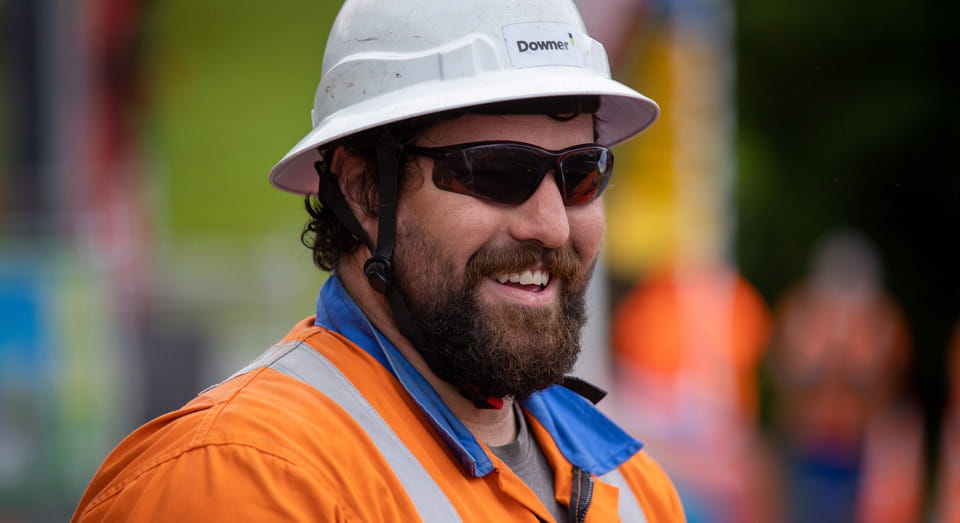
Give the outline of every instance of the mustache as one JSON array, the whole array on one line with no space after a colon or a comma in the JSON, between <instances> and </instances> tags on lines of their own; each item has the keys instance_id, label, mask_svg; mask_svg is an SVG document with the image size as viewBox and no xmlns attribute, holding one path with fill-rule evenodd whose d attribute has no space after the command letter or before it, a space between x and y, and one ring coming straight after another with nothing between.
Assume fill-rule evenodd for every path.
<instances>
[{"instance_id":1,"label":"mustache","mask_svg":"<svg viewBox=\"0 0 960 523\"><path fill-rule=\"evenodd\" d=\"M588 275L575 249L569 245L558 248L546 248L534 242L526 242L508 247L483 246L468 259L465 275L466 283L472 286L476 284L483 278L491 274L506 272L518 272L536 266L541 266L551 273L551 278L558 278L562 281L575 282L586 279Z\"/></svg>"}]
</instances>

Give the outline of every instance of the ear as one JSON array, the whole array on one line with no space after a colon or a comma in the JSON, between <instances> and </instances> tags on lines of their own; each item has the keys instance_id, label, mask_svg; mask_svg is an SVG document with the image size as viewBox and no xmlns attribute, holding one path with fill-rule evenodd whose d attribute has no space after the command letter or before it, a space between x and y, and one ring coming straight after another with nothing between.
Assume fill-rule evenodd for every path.
<instances>
[{"instance_id":1,"label":"ear","mask_svg":"<svg viewBox=\"0 0 960 523\"><path fill-rule=\"evenodd\" d=\"M338 146L334 149L331 161L331 173L336 176L337 182L349 208L375 244L377 240L377 219L374 214L374 209L369 208L363 193L363 185L362 181L366 175L364 171L370 167L359 157L342 146ZM375 206L377 202L371 202Z\"/></svg>"}]
</instances>

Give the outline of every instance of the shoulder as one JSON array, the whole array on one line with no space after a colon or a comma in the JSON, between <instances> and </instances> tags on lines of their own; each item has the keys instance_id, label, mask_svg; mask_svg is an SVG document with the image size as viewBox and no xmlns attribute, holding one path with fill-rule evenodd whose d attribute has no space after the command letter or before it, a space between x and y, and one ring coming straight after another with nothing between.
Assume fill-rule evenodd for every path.
<instances>
[{"instance_id":1,"label":"shoulder","mask_svg":"<svg viewBox=\"0 0 960 523\"><path fill-rule=\"evenodd\" d=\"M189 521L225 521L239 518L243 520L340 521L355 518L348 515L349 507L337 499L335 487L303 464L261 446L232 442L191 446L176 455L156 456L149 465L135 468L117 476L92 497L85 496L75 515L75 521L134 521L138 520Z\"/></svg>"},{"instance_id":2,"label":"shoulder","mask_svg":"<svg viewBox=\"0 0 960 523\"><path fill-rule=\"evenodd\" d=\"M231 513L256 514L259 506L270 506L308 492L333 492L332 479L318 470L314 460L307 459L304 443L313 437L307 432L319 423L306 419L325 415L324 402L315 397L307 399L317 413L308 416L306 404L298 409L296 402L311 394L294 380L259 369L233 379L203 394L180 409L155 419L136 430L121 442L107 458L93 479L77 510L79 519L95 514L98 520L113 512L127 518L134 514L161 514L172 517L191 507L216 508L216 513ZM295 510L299 504L285 501L283 505Z\"/></svg>"},{"instance_id":3,"label":"shoulder","mask_svg":"<svg viewBox=\"0 0 960 523\"><path fill-rule=\"evenodd\" d=\"M77 510L76 520L111 520L110 513L125 521L139 514L162 519L182 518L191 510L226 517L235 513L245 519L322 520L361 519L370 515L358 514L372 488L385 492L394 480L376 447L348 413L325 394L299 380L268 368L255 368L205 392L179 410L157 418L136 430L117 446L94 477ZM344 479L365 477L361 483L345 487ZM260 513L264 518L249 517Z\"/></svg>"}]
</instances>

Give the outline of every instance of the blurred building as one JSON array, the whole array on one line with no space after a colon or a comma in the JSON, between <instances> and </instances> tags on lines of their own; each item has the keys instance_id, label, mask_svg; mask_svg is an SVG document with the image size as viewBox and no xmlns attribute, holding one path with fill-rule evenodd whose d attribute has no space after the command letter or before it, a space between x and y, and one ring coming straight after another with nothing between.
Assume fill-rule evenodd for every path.
<instances>
[{"instance_id":1,"label":"blurred building","mask_svg":"<svg viewBox=\"0 0 960 523\"><path fill-rule=\"evenodd\" d=\"M124 349L137 346L149 255L149 218L144 212L143 182L136 128L139 104L136 59L139 4L131 0L98 0L81 4L48 0L13 0L0 6L3 29L3 133L7 147L0 163L0 346L0 519L58 520L69 514L81 489L132 413L140 394L137 352Z\"/></svg>"},{"instance_id":2,"label":"blurred building","mask_svg":"<svg viewBox=\"0 0 960 523\"><path fill-rule=\"evenodd\" d=\"M178 406L280 337L293 322L308 315L322 276L311 266L309 252L298 244L303 202L274 195L266 182L269 166L309 124L308 111L297 102L295 112L279 110L294 98L275 94L288 85L312 86L319 68L308 67L324 37L316 22L330 23L336 5L314 3L298 12L274 9L264 13L261 2L216 0L199 5L137 0L0 0L0 521L62 521L68 519L95 469L121 436L147 419ZM253 67L267 73L245 83L237 82L236 70L251 76ZM289 34L311 39L313 48L291 40ZM272 103L262 99L276 82ZM242 111L237 108L263 107L263 112ZM262 134L264 144L244 137ZM301 68L278 70L293 61Z\"/></svg>"}]
</instances>

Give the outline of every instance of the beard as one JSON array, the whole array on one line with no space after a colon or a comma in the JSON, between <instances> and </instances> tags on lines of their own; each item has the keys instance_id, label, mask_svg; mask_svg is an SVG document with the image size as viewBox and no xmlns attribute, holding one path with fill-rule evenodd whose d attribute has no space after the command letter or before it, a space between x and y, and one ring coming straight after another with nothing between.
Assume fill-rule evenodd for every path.
<instances>
[{"instance_id":1,"label":"beard","mask_svg":"<svg viewBox=\"0 0 960 523\"><path fill-rule=\"evenodd\" d=\"M443 257L435 242L429 244L422 233L406 234L397 244L395 259L398 278L394 282L404 299L424 342L417 349L433 372L442 379L462 388L466 386L485 396L501 398L509 396L521 400L558 382L571 371L580 353L580 335L586 320L585 295L593 265L585 268L573 248L548 249L529 241L510 247L483 247L471 256L460 278L451 278L460 270ZM479 295L478 285L485 278L497 273L522 271L540 263L550 273L551 280L559 285L555 304L537 307L508 303L484 303Z\"/></svg>"}]
</instances>

